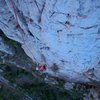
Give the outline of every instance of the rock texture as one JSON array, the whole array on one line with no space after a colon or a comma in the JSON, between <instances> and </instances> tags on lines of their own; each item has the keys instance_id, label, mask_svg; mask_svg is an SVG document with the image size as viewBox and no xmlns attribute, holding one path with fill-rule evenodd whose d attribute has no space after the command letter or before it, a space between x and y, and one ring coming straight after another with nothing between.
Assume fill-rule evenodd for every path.
<instances>
[{"instance_id":1,"label":"rock texture","mask_svg":"<svg viewBox=\"0 0 100 100\"><path fill-rule=\"evenodd\" d=\"M22 47L26 53L33 61L34 62L47 65L47 69L46 72L51 75L54 76L67 80L75 82L87 82L91 83L98 84L100 83L100 33L100 1L98 0L0 0L0 29L5 33L8 38L12 39L21 43Z\"/></svg>"},{"instance_id":2,"label":"rock texture","mask_svg":"<svg viewBox=\"0 0 100 100\"><path fill-rule=\"evenodd\" d=\"M66 83L66 81L58 78L56 77L52 77L49 75L45 73L40 73L39 71L35 70L35 66L32 61L25 53L21 48L19 43L7 38L1 31L0 33L0 40L1 38L0 45L1 43L0 50L0 99L15 100L19 99L20 100L43 100L41 99L45 100L49 99L52 100L56 99L59 100L63 99L65 100L69 98L69 100L79 100L84 98L84 100L89 100L94 98L95 100L99 100L99 93L100 89L96 86L96 87L92 85L80 84L79 83L77 84L69 82ZM35 93L37 95L32 95ZM56 66L55 64L55 68L56 70ZM6 48L10 47L9 48L9 49ZM2 47L3 45L3 49ZM50 94L50 98L49 96Z\"/></svg>"}]
</instances>

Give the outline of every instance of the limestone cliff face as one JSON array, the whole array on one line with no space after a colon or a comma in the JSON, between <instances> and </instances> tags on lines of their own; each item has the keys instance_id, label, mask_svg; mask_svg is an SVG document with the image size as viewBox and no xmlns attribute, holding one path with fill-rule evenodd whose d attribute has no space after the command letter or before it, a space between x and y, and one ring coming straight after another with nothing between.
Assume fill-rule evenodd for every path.
<instances>
[{"instance_id":1,"label":"limestone cliff face","mask_svg":"<svg viewBox=\"0 0 100 100\"><path fill-rule=\"evenodd\" d=\"M47 65L47 69L46 72L51 75L55 76L68 80L76 82L85 82L98 83L100 80L100 26L100 1L98 0L0 0L0 28L6 35L9 38L19 42L26 53L33 61L34 62Z\"/></svg>"}]
</instances>

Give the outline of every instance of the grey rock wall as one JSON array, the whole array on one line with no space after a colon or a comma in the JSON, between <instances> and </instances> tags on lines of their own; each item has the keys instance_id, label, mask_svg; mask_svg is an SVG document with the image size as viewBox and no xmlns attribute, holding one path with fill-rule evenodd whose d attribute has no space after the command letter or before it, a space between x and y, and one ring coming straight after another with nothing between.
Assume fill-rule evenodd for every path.
<instances>
[{"instance_id":1,"label":"grey rock wall","mask_svg":"<svg viewBox=\"0 0 100 100\"><path fill-rule=\"evenodd\" d=\"M47 65L47 69L46 72L51 75L54 76L67 80L75 82L87 82L94 83L98 84L100 80L100 26L100 1L98 0L0 0L0 28L6 35L9 38L19 42L26 53L31 59L32 57L33 62Z\"/></svg>"}]
</instances>

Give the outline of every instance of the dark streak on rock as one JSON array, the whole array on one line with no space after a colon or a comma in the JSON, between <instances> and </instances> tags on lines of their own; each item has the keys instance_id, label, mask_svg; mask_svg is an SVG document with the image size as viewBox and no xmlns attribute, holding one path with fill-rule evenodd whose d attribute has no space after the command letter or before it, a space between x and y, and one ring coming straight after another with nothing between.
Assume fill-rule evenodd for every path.
<instances>
[{"instance_id":1,"label":"dark streak on rock","mask_svg":"<svg viewBox=\"0 0 100 100\"><path fill-rule=\"evenodd\" d=\"M97 27L99 25L93 25L93 26L81 27L79 27L85 30Z\"/></svg>"},{"instance_id":2,"label":"dark streak on rock","mask_svg":"<svg viewBox=\"0 0 100 100\"><path fill-rule=\"evenodd\" d=\"M51 69L53 72L57 72L59 69L57 64L55 63L54 63L51 68Z\"/></svg>"},{"instance_id":3,"label":"dark streak on rock","mask_svg":"<svg viewBox=\"0 0 100 100\"><path fill-rule=\"evenodd\" d=\"M71 17L71 16L68 12L67 17Z\"/></svg>"},{"instance_id":4,"label":"dark streak on rock","mask_svg":"<svg viewBox=\"0 0 100 100\"><path fill-rule=\"evenodd\" d=\"M99 60L98 65L100 65L100 61Z\"/></svg>"},{"instance_id":5,"label":"dark streak on rock","mask_svg":"<svg viewBox=\"0 0 100 100\"><path fill-rule=\"evenodd\" d=\"M43 47L39 48L42 49L49 50L51 48L47 46L48 47Z\"/></svg>"},{"instance_id":6,"label":"dark streak on rock","mask_svg":"<svg viewBox=\"0 0 100 100\"><path fill-rule=\"evenodd\" d=\"M69 25L72 24L68 21L67 21L64 23Z\"/></svg>"},{"instance_id":7,"label":"dark streak on rock","mask_svg":"<svg viewBox=\"0 0 100 100\"><path fill-rule=\"evenodd\" d=\"M42 54L41 53L41 58L46 64L46 59L44 55Z\"/></svg>"},{"instance_id":8,"label":"dark streak on rock","mask_svg":"<svg viewBox=\"0 0 100 100\"><path fill-rule=\"evenodd\" d=\"M40 39L36 37L37 40L41 40Z\"/></svg>"},{"instance_id":9,"label":"dark streak on rock","mask_svg":"<svg viewBox=\"0 0 100 100\"><path fill-rule=\"evenodd\" d=\"M83 33L79 33L77 34L71 33L73 34L67 34L67 36L79 36L83 35Z\"/></svg>"},{"instance_id":10,"label":"dark streak on rock","mask_svg":"<svg viewBox=\"0 0 100 100\"><path fill-rule=\"evenodd\" d=\"M8 25L1 21L0 22L0 23L5 24L3 25L9 28Z\"/></svg>"},{"instance_id":11,"label":"dark streak on rock","mask_svg":"<svg viewBox=\"0 0 100 100\"><path fill-rule=\"evenodd\" d=\"M96 40L100 40L100 37L97 37Z\"/></svg>"},{"instance_id":12,"label":"dark streak on rock","mask_svg":"<svg viewBox=\"0 0 100 100\"><path fill-rule=\"evenodd\" d=\"M28 33L32 36L34 37L34 36L28 29Z\"/></svg>"},{"instance_id":13,"label":"dark streak on rock","mask_svg":"<svg viewBox=\"0 0 100 100\"><path fill-rule=\"evenodd\" d=\"M62 32L62 30L57 30L57 33Z\"/></svg>"},{"instance_id":14,"label":"dark streak on rock","mask_svg":"<svg viewBox=\"0 0 100 100\"><path fill-rule=\"evenodd\" d=\"M59 60L63 63L68 63L68 61L63 60Z\"/></svg>"},{"instance_id":15,"label":"dark streak on rock","mask_svg":"<svg viewBox=\"0 0 100 100\"><path fill-rule=\"evenodd\" d=\"M97 34L100 34L100 30L99 28Z\"/></svg>"}]
</instances>

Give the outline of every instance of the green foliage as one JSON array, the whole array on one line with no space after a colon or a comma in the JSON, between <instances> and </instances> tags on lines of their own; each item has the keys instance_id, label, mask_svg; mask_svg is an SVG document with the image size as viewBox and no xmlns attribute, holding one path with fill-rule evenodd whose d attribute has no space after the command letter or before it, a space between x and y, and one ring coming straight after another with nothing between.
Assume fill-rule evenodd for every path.
<instances>
[{"instance_id":1,"label":"green foliage","mask_svg":"<svg viewBox=\"0 0 100 100\"><path fill-rule=\"evenodd\" d=\"M68 91L68 92L70 96L71 96L73 100L82 100L83 98L83 93L81 91L77 91L73 89L74 90Z\"/></svg>"},{"instance_id":2,"label":"green foliage","mask_svg":"<svg viewBox=\"0 0 100 100\"><path fill-rule=\"evenodd\" d=\"M65 81L63 80L58 80L58 87L65 89L64 88Z\"/></svg>"},{"instance_id":3,"label":"green foliage","mask_svg":"<svg viewBox=\"0 0 100 100\"><path fill-rule=\"evenodd\" d=\"M6 37L3 33L0 33L0 36L4 39L5 43L6 43L13 46L15 48L17 48L21 45L19 43Z\"/></svg>"},{"instance_id":4,"label":"green foliage","mask_svg":"<svg viewBox=\"0 0 100 100\"><path fill-rule=\"evenodd\" d=\"M0 100L3 100L3 97L0 97Z\"/></svg>"},{"instance_id":5,"label":"green foliage","mask_svg":"<svg viewBox=\"0 0 100 100\"><path fill-rule=\"evenodd\" d=\"M28 72L22 69L18 69L16 70L18 71L14 72L11 70L6 70L5 74L4 72L4 77L9 80L9 81L14 83L15 82L15 78L19 76L30 74ZM8 66L7 65L7 67L8 67Z\"/></svg>"},{"instance_id":6,"label":"green foliage","mask_svg":"<svg viewBox=\"0 0 100 100\"><path fill-rule=\"evenodd\" d=\"M17 98L15 98L15 94L14 96L10 91L6 90L8 89L0 88L0 100L17 100Z\"/></svg>"},{"instance_id":7,"label":"green foliage","mask_svg":"<svg viewBox=\"0 0 100 100\"><path fill-rule=\"evenodd\" d=\"M43 81L41 82L38 80L34 82L34 84L26 86L21 87L17 85L17 92L15 97L20 98L22 95L27 94L31 96L39 98L36 100L82 100L83 94L75 90L68 91L63 88L63 86L65 82L63 80L59 80L59 82L58 86L49 85L43 82ZM26 75L29 73L21 69L16 72L18 73L14 73L11 71L5 73L7 74L5 74L7 79L16 84L15 81L15 79L17 76ZM13 98L13 95L7 91L7 94L6 92L6 91L4 92L8 95L6 96L8 99L9 100L15 100L17 99ZM6 95L2 96L5 97L5 96Z\"/></svg>"},{"instance_id":8,"label":"green foliage","mask_svg":"<svg viewBox=\"0 0 100 100\"><path fill-rule=\"evenodd\" d=\"M2 33L0 33L0 35L3 39L5 43L14 48L15 52L15 54L20 56L20 57L24 59L25 57L26 59L26 54L25 54L23 49L21 48L21 44L16 41L12 40L8 38Z\"/></svg>"}]
</instances>

